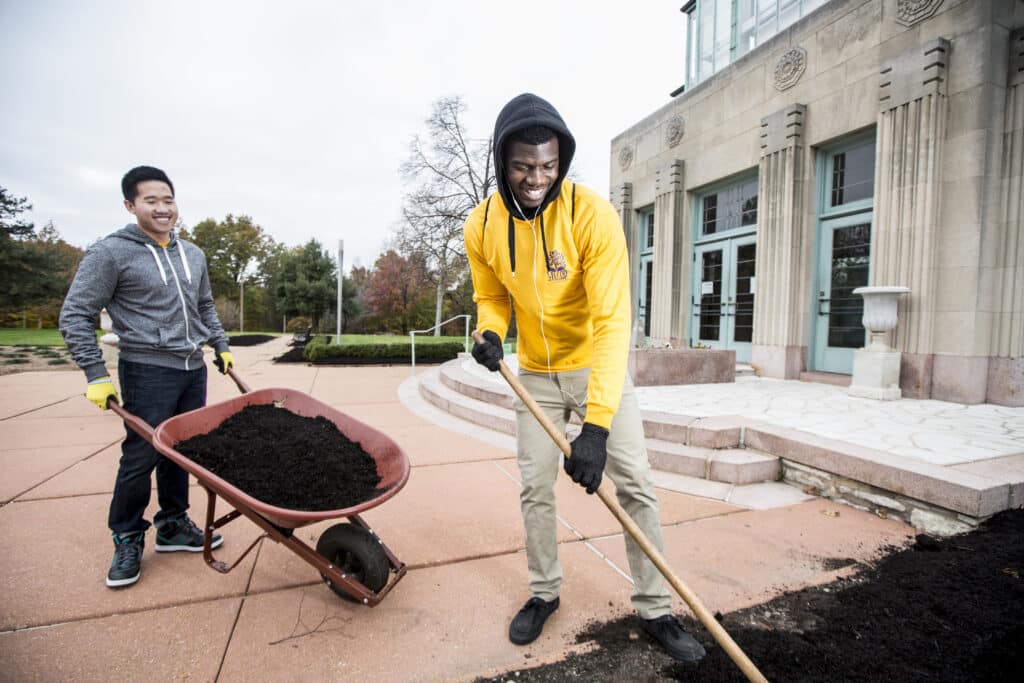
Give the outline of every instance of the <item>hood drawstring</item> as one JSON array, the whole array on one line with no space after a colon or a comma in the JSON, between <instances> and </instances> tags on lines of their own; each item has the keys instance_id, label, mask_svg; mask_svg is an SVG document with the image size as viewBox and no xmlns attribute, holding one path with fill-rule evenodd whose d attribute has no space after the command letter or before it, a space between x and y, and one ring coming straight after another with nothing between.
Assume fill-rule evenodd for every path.
<instances>
[{"instance_id":1,"label":"hood drawstring","mask_svg":"<svg viewBox=\"0 0 1024 683\"><path fill-rule=\"evenodd\" d=\"M162 280L164 285L167 285L167 278L165 270L161 263L157 253L154 247L150 244L145 244L146 248L150 251L159 270L160 274Z\"/></svg>"},{"instance_id":2,"label":"hood drawstring","mask_svg":"<svg viewBox=\"0 0 1024 683\"><path fill-rule=\"evenodd\" d=\"M183 245L179 240L178 244L178 248L179 256L183 266L184 271L187 281L191 284L192 280L189 266L184 254L184 250Z\"/></svg>"}]
</instances>

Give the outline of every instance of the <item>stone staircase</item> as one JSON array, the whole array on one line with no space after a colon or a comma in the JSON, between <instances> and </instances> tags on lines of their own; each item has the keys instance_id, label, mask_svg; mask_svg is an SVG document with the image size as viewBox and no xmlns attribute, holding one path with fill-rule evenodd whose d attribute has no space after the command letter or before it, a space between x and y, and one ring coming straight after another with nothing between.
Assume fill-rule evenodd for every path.
<instances>
[{"instance_id":1,"label":"stone staircase","mask_svg":"<svg viewBox=\"0 0 1024 683\"><path fill-rule=\"evenodd\" d=\"M696 419L678 415L644 412L643 417L649 459L653 469L708 481L739 485L779 480L782 473L781 458L745 447L742 441L742 430L712 418ZM419 375L419 390L422 397L438 408L454 416L489 429L512 435L516 429L512 393L499 375L486 376L466 369L467 360L464 356ZM579 420L574 416L567 431L570 439L579 431Z\"/></svg>"}]
</instances>

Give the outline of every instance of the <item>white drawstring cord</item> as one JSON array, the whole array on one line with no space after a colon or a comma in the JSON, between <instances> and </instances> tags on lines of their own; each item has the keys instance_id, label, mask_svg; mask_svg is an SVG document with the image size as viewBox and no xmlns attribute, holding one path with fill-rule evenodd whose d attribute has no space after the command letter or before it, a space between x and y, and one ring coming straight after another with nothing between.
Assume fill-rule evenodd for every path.
<instances>
[{"instance_id":1,"label":"white drawstring cord","mask_svg":"<svg viewBox=\"0 0 1024 683\"><path fill-rule=\"evenodd\" d=\"M158 267L163 284L167 285L167 278L165 270L161 263L157 253L154 247L149 244L145 244L145 245L152 255L156 264Z\"/></svg>"}]
</instances>

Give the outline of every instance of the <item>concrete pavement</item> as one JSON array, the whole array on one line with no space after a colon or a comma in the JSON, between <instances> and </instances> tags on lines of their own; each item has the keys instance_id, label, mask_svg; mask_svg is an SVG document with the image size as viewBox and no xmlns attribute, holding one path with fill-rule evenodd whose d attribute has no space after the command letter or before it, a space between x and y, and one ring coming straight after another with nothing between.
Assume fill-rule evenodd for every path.
<instances>
[{"instance_id":1,"label":"concrete pavement","mask_svg":"<svg viewBox=\"0 0 1024 683\"><path fill-rule=\"evenodd\" d=\"M0 557L0 681L326 680L459 681L556 660L575 649L574 636L585 624L630 613L630 584L620 529L601 503L564 478L558 483L561 553L565 574L561 606L535 644L518 648L507 641L507 622L528 596L514 452L509 437L443 422L451 416L427 416L410 401L409 367L322 368L270 363L287 342L280 340L267 345L233 349L242 375L254 388L284 386L303 391L387 433L404 448L414 469L402 493L364 515L380 536L411 571L376 609L344 602L323 586L314 570L278 544L264 543L227 576L208 569L199 556L182 553L156 556L149 532L140 583L116 592L103 585L112 550L106 518L124 428L113 414L100 412L85 400L82 374L75 372L24 373L0 377L0 534L6 551ZM829 570L836 558L868 562L891 545L904 543L913 530L904 524L801 493L760 509L661 488L659 493L668 561L711 610L725 612L766 600L783 591L828 581L852 569ZM258 535L256 526L243 517L225 527L220 559L231 560ZM232 381L210 372L210 402L223 400L237 393ZM311 545L330 522L296 531ZM202 519L206 493L193 488L193 516Z\"/></svg>"}]
</instances>

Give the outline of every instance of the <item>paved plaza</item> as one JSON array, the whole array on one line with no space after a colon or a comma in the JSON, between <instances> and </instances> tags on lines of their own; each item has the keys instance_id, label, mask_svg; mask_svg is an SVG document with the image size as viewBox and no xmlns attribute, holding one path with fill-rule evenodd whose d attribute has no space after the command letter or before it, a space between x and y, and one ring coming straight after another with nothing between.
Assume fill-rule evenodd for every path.
<instances>
[{"instance_id":1,"label":"paved plaza","mask_svg":"<svg viewBox=\"0 0 1024 683\"><path fill-rule=\"evenodd\" d=\"M77 372L22 373L0 377L0 530L6 550L0 560L0 681L162 681L323 680L462 681L557 660L580 648L573 636L588 623L628 615L630 586L621 531L601 502L564 478L557 484L560 551L565 573L561 607L536 643L520 648L507 641L508 621L528 595L513 439L454 418L421 399L409 367L318 367L272 364L288 340L235 350L240 373L254 388L282 386L302 391L386 433L406 451L413 469L407 487L365 517L408 568L408 574L375 609L344 602L323 586L314 570L281 546L267 541L225 576L208 569L198 555L156 555L148 533L141 582L126 590L112 591L103 584L112 549L105 521L124 429L114 415L97 410L82 397L83 377ZM657 478L667 560L712 611L727 612L764 601L785 591L831 581L852 568L834 569L836 557L868 562L891 546L905 544L915 531L909 526L771 482L776 494L748 503L685 493ZM843 396L841 388L755 379L711 387L643 388L640 398L647 409L691 415L737 414L791 421L787 427L828 430L830 408L851 438L867 438L874 425L888 426L886 447L919 449L906 457L939 457L944 451L936 433L964 439L960 444L1007 456L1020 441L1023 410L904 401L879 407ZM219 558L231 561L259 535L256 526L244 518L227 525ZM238 392L231 381L211 372L210 402L225 400ZM327 521L295 532L311 544L332 523ZM200 520L207 496L195 485L191 512Z\"/></svg>"}]
</instances>

